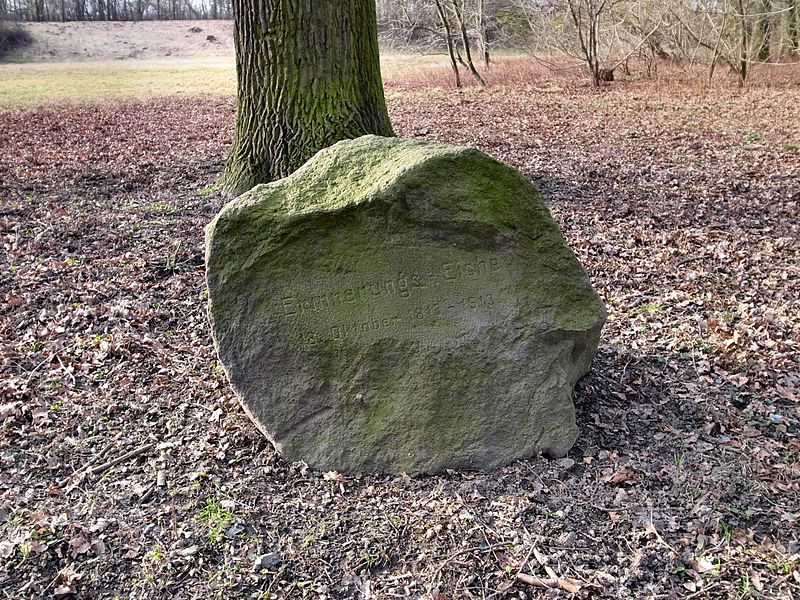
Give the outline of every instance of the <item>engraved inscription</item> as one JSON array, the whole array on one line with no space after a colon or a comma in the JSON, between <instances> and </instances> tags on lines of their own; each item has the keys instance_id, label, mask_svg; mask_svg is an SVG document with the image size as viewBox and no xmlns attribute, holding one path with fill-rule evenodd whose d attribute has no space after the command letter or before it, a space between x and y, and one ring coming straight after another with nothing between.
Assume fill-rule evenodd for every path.
<instances>
[{"instance_id":1,"label":"engraved inscription","mask_svg":"<svg viewBox=\"0 0 800 600\"><path fill-rule=\"evenodd\" d=\"M438 330L457 334L467 332L481 323L486 315L500 309L502 290L511 284L508 265L497 255L471 256L469 252L461 251L465 258L435 261L417 261L417 268L401 271L395 275L378 275L364 271L337 276L321 275L315 280L294 282L281 290L271 310L274 320L290 343L305 346L392 334L408 337L425 337Z\"/></svg>"}]
</instances>

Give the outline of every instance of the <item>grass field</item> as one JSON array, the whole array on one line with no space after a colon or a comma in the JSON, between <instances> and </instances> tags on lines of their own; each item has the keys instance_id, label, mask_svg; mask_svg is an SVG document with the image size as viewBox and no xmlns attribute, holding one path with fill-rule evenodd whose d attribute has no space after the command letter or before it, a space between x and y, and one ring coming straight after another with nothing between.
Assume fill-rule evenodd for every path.
<instances>
[{"instance_id":1,"label":"grass field","mask_svg":"<svg viewBox=\"0 0 800 600\"><path fill-rule=\"evenodd\" d=\"M198 96L211 94L224 95L235 95L235 69L233 59L192 57L167 60L113 61L60 63L14 64L0 65L0 107L25 106L56 102L85 103L102 102L109 99L140 98L174 95Z\"/></svg>"},{"instance_id":2,"label":"grass field","mask_svg":"<svg viewBox=\"0 0 800 600\"><path fill-rule=\"evenodd\" d=\"M236 80L234 57L207 56L192 56L175 58L80 62L0 64L0 107L29 106L58 102L79 103L97 103L112 99L137 99L177 95L195 97L211 95L230 96L235 94ZM387 83L412 80L418 81L422 72L427 79L444 85L448 82L446 58L442 55L390 54L382 57L382 69Z\"/></svg>"}]
</instances>

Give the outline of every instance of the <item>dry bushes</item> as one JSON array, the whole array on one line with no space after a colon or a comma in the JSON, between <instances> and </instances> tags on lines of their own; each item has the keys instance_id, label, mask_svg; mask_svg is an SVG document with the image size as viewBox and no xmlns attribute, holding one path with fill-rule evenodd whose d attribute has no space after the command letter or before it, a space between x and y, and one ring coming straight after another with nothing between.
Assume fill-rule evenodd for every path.
<instances>
[{"instance_id":1,"label":"dry bushes","mask_svg":"<svg viewBox=\"0 0 800 600\"><path fill-rule=\"evenodd\" d=\"M16 49L25 47L33 43L33 39L26 29L17 23L13 23L0 21L0 61L4 60L9 55Z\"/></svg>"}]
</instances>

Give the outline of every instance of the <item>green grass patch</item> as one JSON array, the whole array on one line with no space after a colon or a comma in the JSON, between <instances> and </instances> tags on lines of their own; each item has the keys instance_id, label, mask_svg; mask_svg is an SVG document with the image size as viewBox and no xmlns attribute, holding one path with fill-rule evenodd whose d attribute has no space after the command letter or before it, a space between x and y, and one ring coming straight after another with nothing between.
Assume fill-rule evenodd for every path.
<instances>
[{"instance_id":1,"label":"green grass patch","mask_svg":"<svg viewBox=\"0 0 800 600\"><path fill-rule=\"evenodd\" d=\"M211 541L216 542L221 538L228 525L232 522L234 515L232 511L224 506L222 502L215 497L211 497L206 500L205 506L200 511L197 519L208 526L208 534Z\"/></svg>"},{"instance_id":2,"label":"green grass patch","mask_svg":"<svg viewBox=\"0 0 800 600\"><path fill-rule=\"evenodd\" d=\"M234 96L236 87L236 77L233 62L229 64L217 60L205 65L202 61L182 61L135 61L121 62L8 65L0 65L0 107L22 107L59 102L90 104L113 100L138 99L177 95L191 97L213 95Z\"/></svg>"}]
</instances>

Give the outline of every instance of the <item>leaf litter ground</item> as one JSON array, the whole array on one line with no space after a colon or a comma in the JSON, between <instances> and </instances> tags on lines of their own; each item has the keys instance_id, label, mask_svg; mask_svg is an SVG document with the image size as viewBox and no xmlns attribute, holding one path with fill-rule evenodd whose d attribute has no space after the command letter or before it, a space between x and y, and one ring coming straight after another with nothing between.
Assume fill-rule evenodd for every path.
<instances>
[{"instance_id":1,"label":"leaf litter ground","mask_svg":"<svg viewBox=\"0 0 800 600\"><path fill-rule=\"evenodd\" d=\"M582 87L453 93L438 91L390 91L391 112L399 135L473 145L520 168L539 185L560 225L608 304L609 319L593 370L575 390L581 438L566 459L521 461L492 473L451 472L439 477L342 477L283 462L245 416L216 364L205 314L203 228L224 202L211 187L233 136L234 101L168 99L100 106L58 106L0 112L0 230L3 258L0 276L1 383L0 420L0 596L10 598L568 598L789 598L800 594L800 414L800 295L798 291L800 160L797 88L755 88L745 92L633 83L598 92Z\"/></svg>"}]
</instances>

